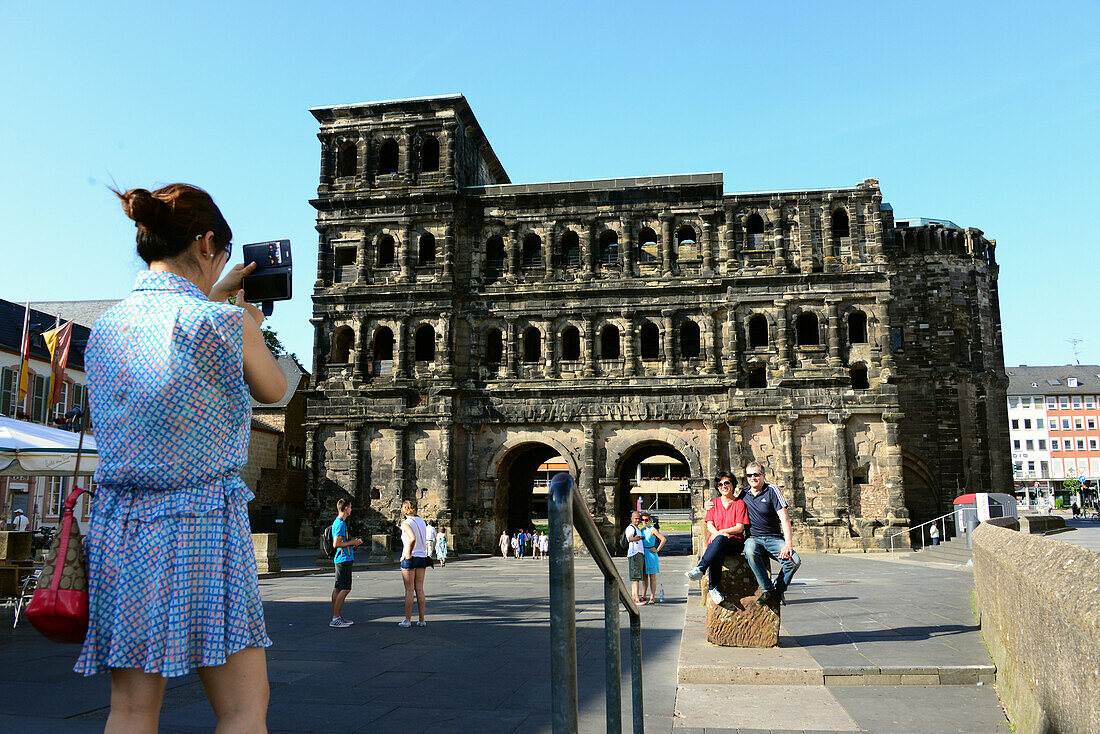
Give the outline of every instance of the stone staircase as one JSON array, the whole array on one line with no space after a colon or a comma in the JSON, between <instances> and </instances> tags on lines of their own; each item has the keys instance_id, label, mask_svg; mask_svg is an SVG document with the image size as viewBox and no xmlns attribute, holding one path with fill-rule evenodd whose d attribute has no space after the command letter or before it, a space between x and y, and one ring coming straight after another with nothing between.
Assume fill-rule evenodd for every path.
<instances>
[{"instance_id":1,"label":"stone staircase","mask_svg":"<svg viewBox=\"0 0 1100 734\"><path fill-rule=\"evenodd\" d=\"M944 563L961 566L965 566L971 563L973 553L967 547L965 534L942 542L937 546L928 545L923 549L915 548L910 557L915 560Z\"/></svg>"}]
</instances>

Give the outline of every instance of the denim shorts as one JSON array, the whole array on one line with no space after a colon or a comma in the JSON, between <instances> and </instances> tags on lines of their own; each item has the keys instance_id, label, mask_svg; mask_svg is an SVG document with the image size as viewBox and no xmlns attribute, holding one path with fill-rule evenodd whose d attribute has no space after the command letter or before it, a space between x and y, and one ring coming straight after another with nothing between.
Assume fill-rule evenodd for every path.
<instances>
[{"instance_id":1,"label":"denim shorts","mask_svg":"<svg viewBox=\"0 0 1100 734\"><path fill-rule=\"evenodd\" d=\"M427 568L429 565L429 559L425 557L415 557L415 556L408 559L402 559L400 563L401 570L411 570Z\"/></svg>"}]
</instances>

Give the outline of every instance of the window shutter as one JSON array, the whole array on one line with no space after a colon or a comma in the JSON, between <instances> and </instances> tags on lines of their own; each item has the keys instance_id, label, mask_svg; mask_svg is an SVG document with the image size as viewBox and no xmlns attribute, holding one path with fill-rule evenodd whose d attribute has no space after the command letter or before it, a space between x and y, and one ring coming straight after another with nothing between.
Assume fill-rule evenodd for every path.
<instances>
[{"instance_id":1,"label":"window shutter","mask_svg":"<svg viewBox=\"0 0 1100 734\"><path fill-rule=\"evenodd\" d=\"M14 412L15 394L15 371L5 366L2 371L2 384L0 384L0 413L6 416L10 416Z\"/></svg>"}]
</instances>

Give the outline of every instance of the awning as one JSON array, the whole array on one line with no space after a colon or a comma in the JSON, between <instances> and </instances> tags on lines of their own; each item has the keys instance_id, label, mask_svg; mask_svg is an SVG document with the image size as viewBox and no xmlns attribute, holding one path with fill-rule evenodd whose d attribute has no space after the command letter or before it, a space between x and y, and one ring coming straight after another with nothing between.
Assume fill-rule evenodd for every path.
<instances>
[{"instance_id":1,"label":"awning","mask_svg":"<svg viewBox=\"0 0 1100 734\"><path fill-rule=\"evenodd\" d=\"M648 457L640 462L642 464L662 464L685 465L684 461L680 459L665 455L657 455Z\"/></svg>"},{"instance_id":2,"label":"awning","mask_svg":"<svg viewBox=\"0 0 1100 734\"><path fill-rule=\"evenodd\" d=\"M0 417L0 475L11 476L58 476L71 475L75 469L77 449L80 438L79 434L29 422ZM86 434L84 438L80 463L80 475L92 475L98 467L97 447L94 438Z\"/></svg>"}]
</instances>

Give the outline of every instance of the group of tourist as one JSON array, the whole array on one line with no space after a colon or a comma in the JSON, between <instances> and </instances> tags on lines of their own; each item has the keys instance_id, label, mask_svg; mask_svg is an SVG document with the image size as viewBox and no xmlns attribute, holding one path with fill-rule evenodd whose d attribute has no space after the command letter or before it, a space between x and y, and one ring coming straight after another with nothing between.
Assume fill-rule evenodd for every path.
<instances>
[{"instance_id":1,"label":"group of tourist","mask_svg":"<svg viewBox=\"0 0 1100 734\"><path fill-rule=\"evenodd\" d=\"M507 531L503 531L498 542L498 546L503 557L513 556L519 558L549 558L549 534L533 528L529 530L522 529L511 536Z\"/></svg>"},{"instance_id":2,"label":"group of tourist","mask_svg":"<svg viewBox=\"0 0 1100 734\"><path fill-rule=\"evenodd\" d=\"M633 601L637 604L652 604L660 601L657 578L660 570L658 555L667 541L666 537L657 529L653 517L649 514L638 510L631 513L630 523L624 532L624 539L627 545L628 570L631 581Z\"/></svg>"}]
</instances>

